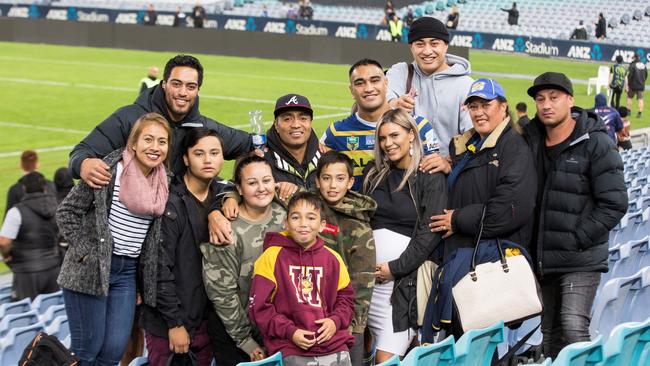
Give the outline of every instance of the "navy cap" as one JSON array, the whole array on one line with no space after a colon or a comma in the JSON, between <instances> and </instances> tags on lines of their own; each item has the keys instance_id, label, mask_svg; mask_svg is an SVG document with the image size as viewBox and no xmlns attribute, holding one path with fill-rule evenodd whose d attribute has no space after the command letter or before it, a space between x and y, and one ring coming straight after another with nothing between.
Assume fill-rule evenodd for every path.
<instances>
[{"instance_id":1,"label":"navy cap","mask_svg":"<svg viewBox=\"0 0 650 366\"><path fill-rule=\"evenodd\" d=\"M277 99L274 112L274 117L277 118L284 110L291 109L301 109L305 110L313 117L313 111L309 101L307 98L298 94L289 94L281 97Z\"/></svg>"},{"instance_id":2,"label":"navy cap","mask_svg":"<svg viewBox=\"0 0 650 366\"><path fill-rule=\"evenodd\" d=\"M491 100L495 99L499 97L506 99L505 93L503 89L499 83L495 80L487 78L481 78L473 82L470 88L469 92L464 101L465 106L467 104L469 99L473 97L478 97L485 100Z\"/></svg>"}]
</instances>

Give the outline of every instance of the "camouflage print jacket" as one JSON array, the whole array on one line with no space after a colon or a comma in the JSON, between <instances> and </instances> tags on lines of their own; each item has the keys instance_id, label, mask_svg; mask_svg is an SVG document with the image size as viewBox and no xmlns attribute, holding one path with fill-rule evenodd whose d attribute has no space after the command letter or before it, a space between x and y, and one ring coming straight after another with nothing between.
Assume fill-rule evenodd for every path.
<instances>
[{"instance_id":1,"label":"camouflage print jacket","mask_svg":"<svg viewBox=\"0 0 650 366\"><path fill-rule=\"evenodd\" d=\"M257 330L253 328L247 314L249 293L253 275L253 264L263 252L263 241L267 231L279 232L283 230L283 223L286 216L286 211L282 205L274 201L269 216L257 221L245 220L241 215L231 223L235 244L222 246L216 246L209 243L202 243L200 247L203 257L203 279L207 294L228 333L240 349L249 354L259 345L255 338L259 339Z\"/></svg>"},{"instance_id":2,"label":"camouflage print jacket","mask_svg":"<svg viewBox=\"0 0 650 366\"><path fill-rule=\"evenodd\" d=\"M343 200L336 205L325 205L323 217L326 222L326 227L321 235L326 245L339 253L347 266L355 293L355 312L351 323L352 333L363 333L366 326L369 307L375 280L374 275L376 264L375 244L371 227L369 222L376 209L377 205L375 201L369 197L349 190Z\"/></svg>"}]
</instances>

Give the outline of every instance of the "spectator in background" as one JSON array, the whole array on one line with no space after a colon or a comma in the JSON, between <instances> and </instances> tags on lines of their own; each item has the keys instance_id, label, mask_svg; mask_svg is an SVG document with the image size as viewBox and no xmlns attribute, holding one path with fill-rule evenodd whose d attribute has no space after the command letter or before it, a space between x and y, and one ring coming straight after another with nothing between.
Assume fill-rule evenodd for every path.
<instances>
[{"instance_id":1,"label":"spectator in background","mask_svg":"<svg viewBox=\"0 0 650 366\"><path fill-rule=\"evenodd\" d=\"M645 64L641 62L638 54L635 54L632 62L628 68L626 91L627 91L627 107L631 114L632 102L633 98L636 96L638 104L638 110L636 118L641 118L642 112L644 108L644 97L645 83L647 79L647 68Z\"/></svg>"},{"instance_id":2,"label":"spectator in background","mask_svg":"<svg viewBox=\"0 0 650 366\"><path fill-rule=\"evenodd\" d=\"M444 157L448 156L448 147L452 136L461 134L472 127L472 123L467 111L460 107L472 83L471 72L471 66L468 60L447 53L450 38L448 30L442 22L432 17L422 17L415 20L408 34L409 47L413 58L413 62L408 63L404 62L393 65L387 72L388 84L389 89L387 95L389 105L393 108L401 108L412 114L426 118L432 125L436 136L440 139L439 143L440 155ZM410 66L412 70L412 83L407 85Z\"/></svg>"},{"instance_id":3,"label":"spectator in background","mask_svg":"<svg viewBox=\"0 0 650 366\"><path fill-rule=\"evenodd\" d=\"M52 194L48 193L47 182L41 173L33 171L23 177L22 184L24 195L20 201L7 212L0 234L0 252L13 273L12 296L12 301L16 301L26 298L35 298L38 294L56 292L59 288L56 282L60 267L60 256L58 246L58 230L55 218L57 203L55 198Z\"/></svg>"},{"instance_id":4,"label":"spectator in background","mask_svg":"<svg viewBox=\"0 0 650 366\"><path fill-rule=\"evenodd\" d=\"M586 28L583 21L581 19L578 26L576 27L571 35L570 39L583 40L587 40L588 36Z\"/></svg>"},{"instance_id":5,"label":"spectator in background","mask_svg":"<svg viewBox=\"0 0 650 366\"><path fill-rule=\"evenodd\" d=\"M289 4L289 7L286 14L287 19L297 20L298 18L298 14L293 4Z\"/></svg>"},{"instance_id":6,"label":"spectator in background","mask_svg":"<svg viewBox=\"0 0 650 366\"><path fill-rule=\"evenodd\" d=\"M390 19L388 23L389 29L389 31L391 35L391 41L396 42L401 42L402 36L403 23L395 13L391 14Z\"/></svg>"},{"instance_id":7,"label":"spectator in background","mask_svg":"<svg viewBox=\"0 0 650 366\"><path fill-rule=\"evenodd\" d=\"M543 335L543 355L555 358L561 349L572 342L590 341L589 326L591 309L602 272L608 272L608 233L619 221L628 209L627 193L623 175L623 163L620 156L597 116L574 105L572 82L564 74L547 72L536 78L527 93L535 100L537 114L525 128L524 135L535 156L538 180L536 227L531 247L535 249L536 269L539 276L543 302L543 310L541 327Z\"/></svg>"},{"instance_id":8,"label":"spectator in background","mask_svg":"<svg viewBox=\"0 0 650 366\"><path fill-rule=\"evenodd\" d=\"M57 169L54 175L54 184L56 188L56 199L59 204L67 195L74 186L75 184L72 175L68 167L63 167L58 169Z\"/></svg>"},{"instance_id":9,"label":"spectator in background","mask_svg":"<svg viewBox=\"0 0 650 366\"><path fill-rule=\"evenodd\" d=\"M5 214L11 208L19 202L24 195L24 186L23 181L24 177L22 177L14 184L9 188L6 201ZM21 154L20 167L24 175L34 171L37 171L39 167L38 156L37 152L32 150L26 150ZM48 192L52 194L56 193L56 186L51 182L46 180L48 187Z\"/></svg>"},{"instance_id":10,"label":"spectator in background","mask_svg":"<svg viewBox=\"0 0 650 366\"><path fill-rule=\"evenodd\" d=\"M154 5L150 3L149 5L148 3L147 9L145 12L143 20L143 24L151 26L156 25L157 17L157 13L154 8Z\"/></svg>"},{"instance_id":11,"label":"spectator in background","mask_svg":"<svg viewBox=\"0 0 650 366\"><path fill-rule=\"evenodd\" d=\"M626 83L626 79L627 71L626 67L622 64L623 58L620 54L616 58L616 64L612 65L610 69L609 78L609 85L612 90L611 106L615 108L619 108L621 95L625 87Z\"/></svg>"},{"instance_id":12,"label":"spectator in background","mask_svg":"<svg viewBox=\"0 0 650 366\"><path fill-rule=\"evenodd\" d=\"M511 8L509 9L501 8L501 10L506 12L508 13L508 17L507 21L509 25L518 25L519 11L518 11L516 2L513 2Z\"/></svg>"},{"instance_id":13,"label":"spectator in background","mask_svg":"<svg viewBox=\"0 0 650 366\"><path fill-rule=\"evenodd\" d=\"M409 5L408 8L407 14L404 16L403 21L407 28L410 28L412 24L415 19L414 13L413 9L411 5Z\"/></svg>"},{"instance_id":14,"label":"spectator in background","mask_svg":"<svg viewBox=\"0 0 650 366\"><path fill-rule=\"evenodd\" d=\"M516 106L516 111L518 120L517 121L517 122L521 128L525 127L530 121L530 120L527 114L527 105L523 102L518 102Z\"/></svg>"},{"instance_id":15,"label":"spectator in background","mask_svg":"<svg viewBox=\"0 0 650 366\"><path fill-rule=\"evenodd\" d=\"M181 6L177 6L177 8L174 16L173 27L178 27L182 24L180 23L185 20L185 14L182 10Z\"/></svg>"},{"instance_id":16,"label":"spectator in background","mask_svg":"<svg viewBox=\"0 0 650 366\"><path fill-rule=\"evenodd\" d=\"M262 7L262 11L261 12L260 17L269 17L268 9L266 4L265 3Z\"/></svg>"},{"instance_id":17,"label":"spectator in background","mask_svg":"<svg viewBox=\"0 0 650 366\"><path fill-rule=\"evenodd\" d=\"M458 6L454 4L452 7L450 12L447 18L446 26L450 29L456 29L458 25L459 19L459 10Z\"/></svg>"},{"instance_id":18,"label":"spectator in background","mask_svg":"<svg viewBox=\"0 0 650 366\"><path fill-rule=\"evenodd\" d=\"M598 19L596 23L594 24L596 25L595 30L595 37L600 40L602 40L606 38L606 29L607 31L606 21L604 16L603 13L599 13Z\"/></svg>"},{"instance_id":19,"label":"spectator in background","mask_svg":"<svg viewBox=\"0 0 650 366\"><path fill-rule=\"evenodd\" d=\"M206 17L206 13L205 8L201 5L199 1L197 1L195 6L192 11L192 16L193 20L194 28L203 28L204 26L204 21Z\"/></svg>"},{"instance_id":20,"label":"spectator in background","mask_svg":"<svg viewBox=\"0 0 650 366\"><path fill-rule=\"evenodd\" d=\"M382 24L386 24L390 21L391 17L391 14L395 13L394 5L393 5L391 0L388 0L384 8L384 17L382 20Z\"/></svg>"},{"instance_id":21,"label":"spectator in background","mask_svg":"<svg viewBox=\"0 0 650 366\"><path fill-rule=\"evenodd\" d=\"M607 102L605 94L599 92L595 97L595 101L594 108L591 109L594 113L598 115L603 122L607 131L607 133L612 140L617 144L617 135L624 129L623 122L618 112L615 108L607 106Z\"/></svg>"},{"instance_id":22,"label":"spectator in background","mask_svg":"<svg viewBox=\"0 0 650 366\"><path fill-rule=\"evenodd\" d=\"M308 20L312 20L313 18L313 9L309 0L302 0L298 3L300 4L299 9L299 15L301 19Z\"/></svg>"},{"instance_id":23,"label":"spectator in background","mask_svg":"<svg viewBox=\"0 0 650 366\"><path fill-rule=\"evenodd\" d=\"M140 83L140 88L139 92L140 94L146 90L155 86L159 83L157 78L159 70L156 66L151 66L149 69L147 76L142 79Z\"/></svg>"},{"instance_id":24,"label":"spectator in background","mask_svg":"<svg viewBox=\"0 0 650 366\"><path fill-rule=\"evenodd\" d=\"M622 106L617 109L621 118L623 122L623 130L621 130L618 136L618 145L620 149L627 150L632 149L632 146L630 132L631 122L629 118L630 111L624 106Z\"/></svg>"}]
</instances>

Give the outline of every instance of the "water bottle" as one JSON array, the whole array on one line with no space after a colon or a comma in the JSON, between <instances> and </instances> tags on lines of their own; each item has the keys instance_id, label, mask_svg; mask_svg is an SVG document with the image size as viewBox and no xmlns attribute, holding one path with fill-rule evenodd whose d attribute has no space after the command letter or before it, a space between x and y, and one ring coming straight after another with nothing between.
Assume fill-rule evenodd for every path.
<instances>
[{"instance_id":1,"label":"water bottle","mask_svg":"<svg viewBox=\"0 0 650 366\"><path fill-rule=\"evenodd\" d=\"M253 135L252 137L253 141L253 145L258 149L263 151L264 147L266 143L266 136L264 127L262 119L262 111L258 109L249 111L249 117Z\"/></svg>"}]
</instances>

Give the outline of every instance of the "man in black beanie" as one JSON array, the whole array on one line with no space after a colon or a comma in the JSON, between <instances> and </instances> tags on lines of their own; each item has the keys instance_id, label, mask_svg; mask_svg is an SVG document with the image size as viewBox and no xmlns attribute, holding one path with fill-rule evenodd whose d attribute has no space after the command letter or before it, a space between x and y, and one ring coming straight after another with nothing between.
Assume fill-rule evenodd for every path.
<instances>
[{"instance_id":1,"label":"man in black beanie","mask_svg":"<svg viewBox=\"0 0 650 366\"><path fill-rule=\"evenodd\" d=\"M433 129L440 140L440 155L444 157L448 156L448 145L453 136L464 132L472 127L468 112L461 107L472 83L470 62L466 59L447 53L450 36L446 27L441 21L431 17L421 17L414 21L408 32L408 40L413 59L411 63L404 62L393 65L387 73L389 88L387 98L392 108L402 108L412 114L425 117L432 125ZM440 159L429 160L420 166L421 170L431 172L443 171L444 165L433 164Z\"/></svg>"}]
</instances>

